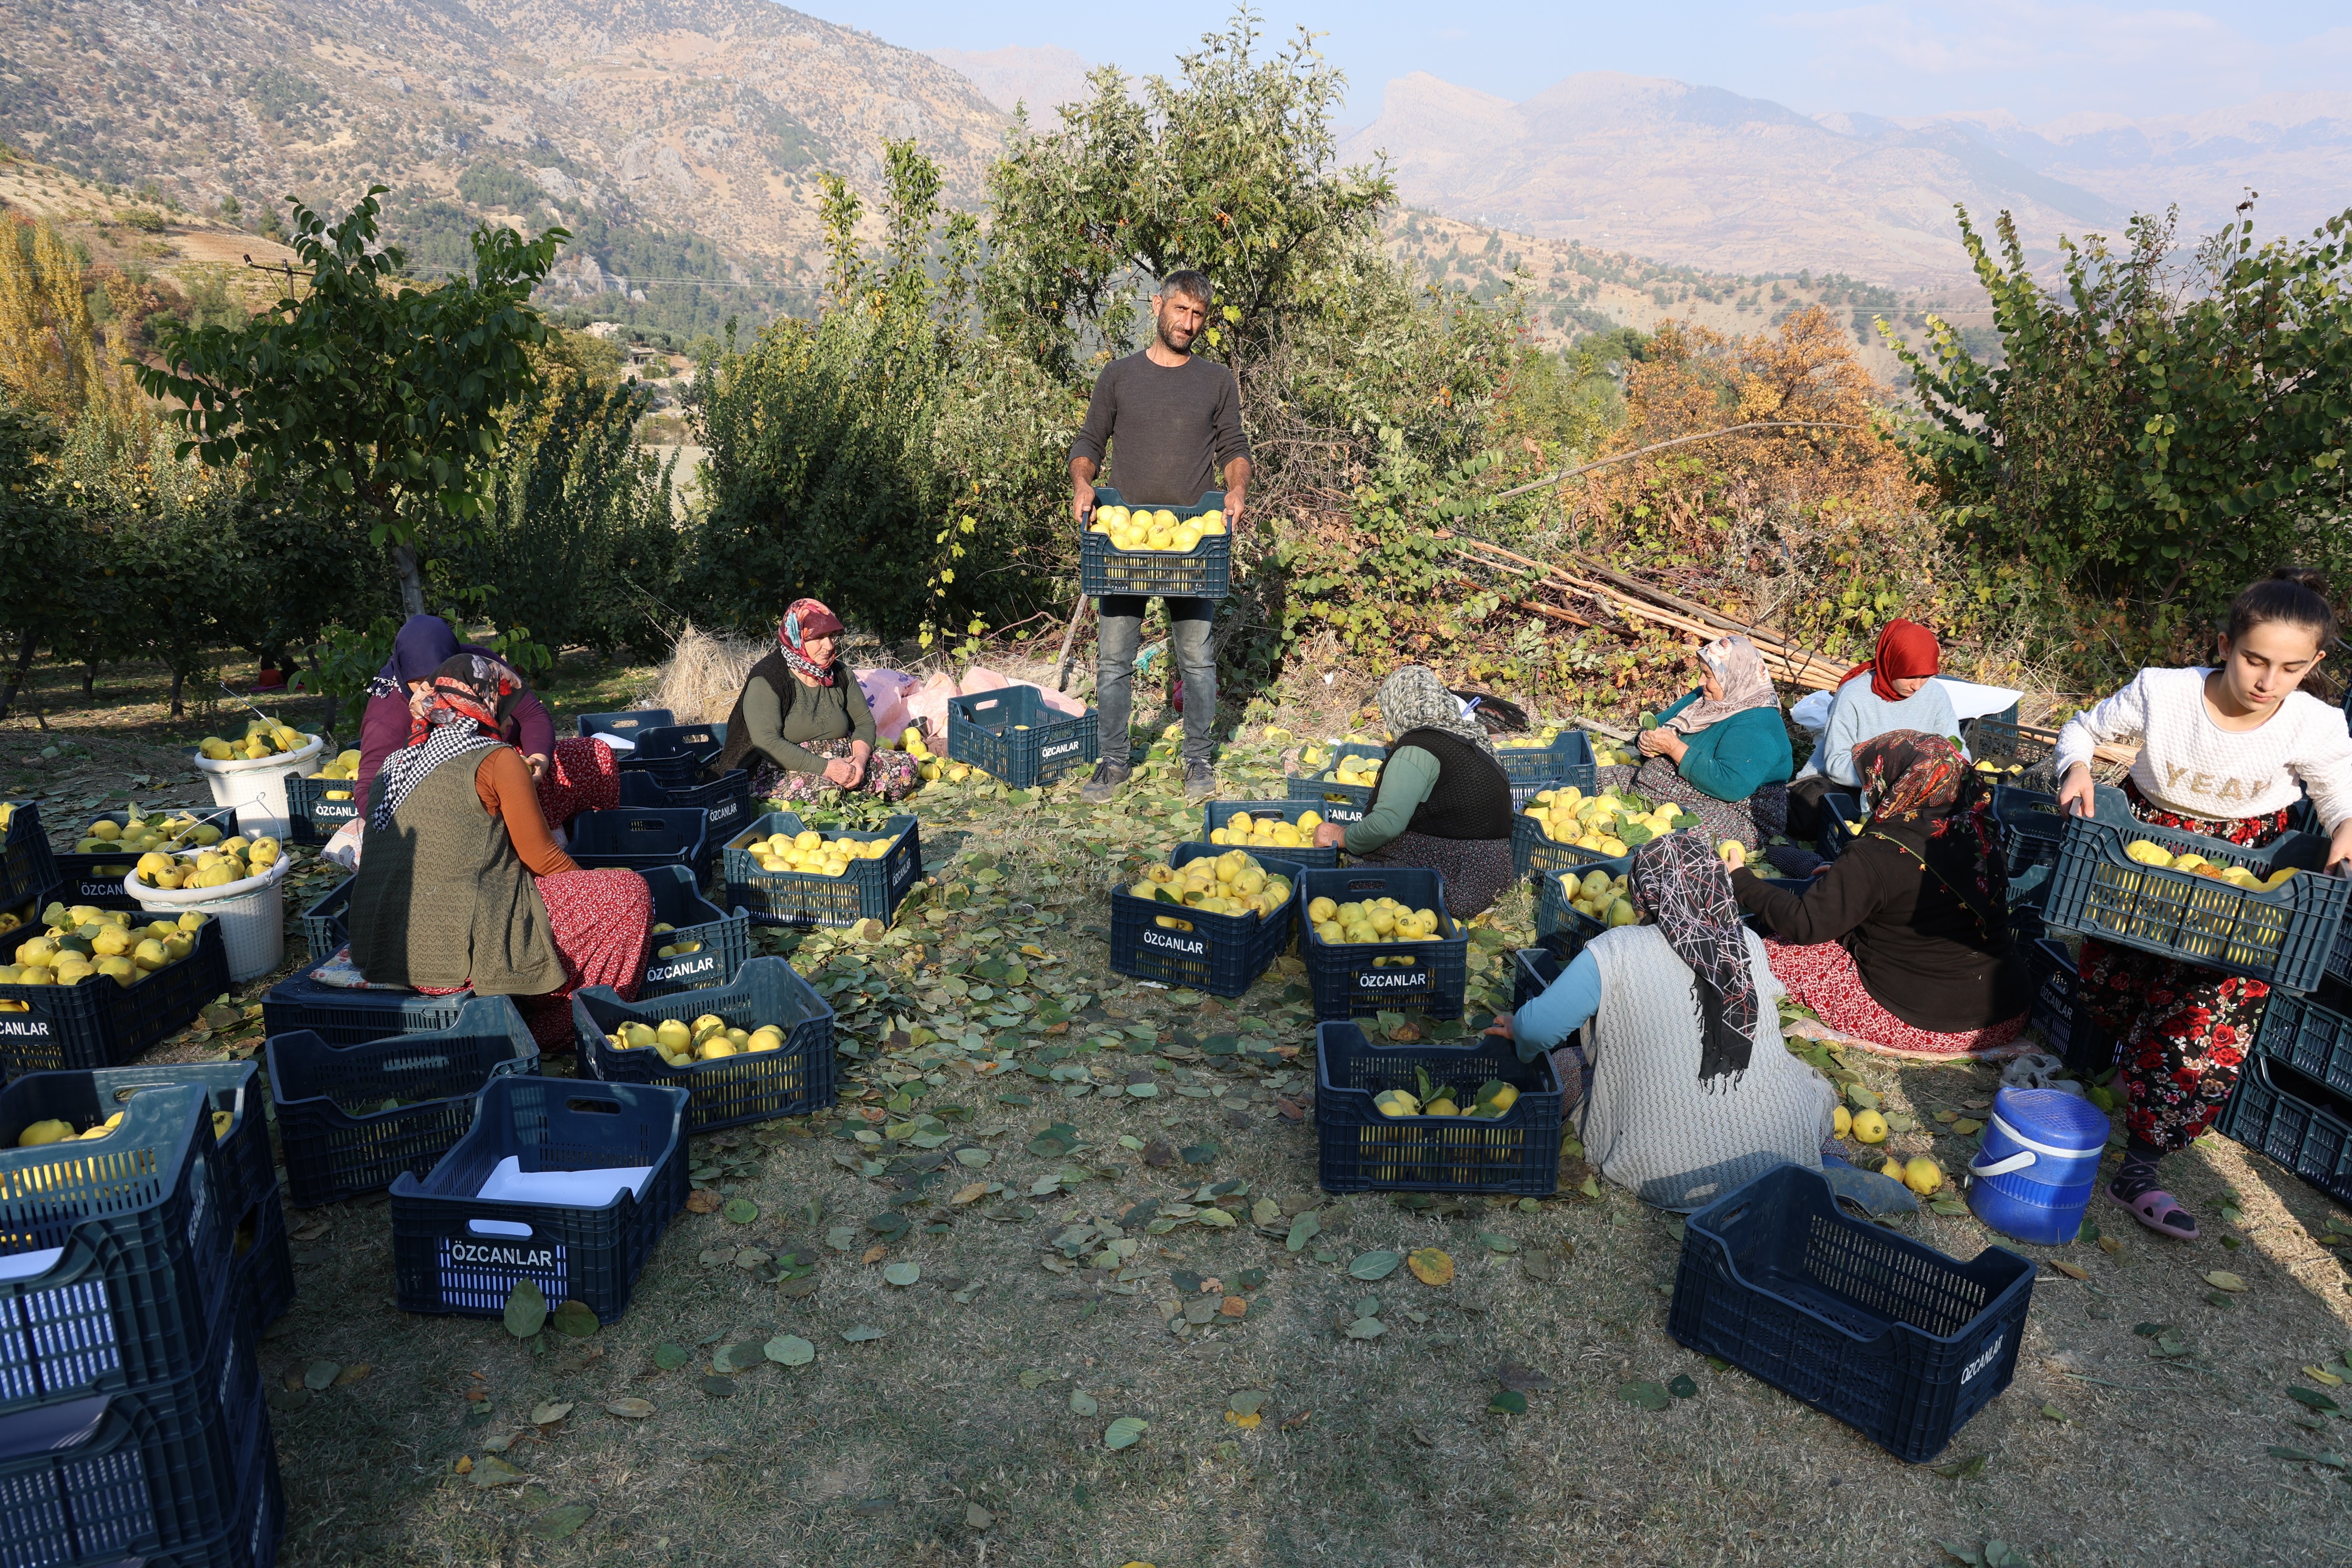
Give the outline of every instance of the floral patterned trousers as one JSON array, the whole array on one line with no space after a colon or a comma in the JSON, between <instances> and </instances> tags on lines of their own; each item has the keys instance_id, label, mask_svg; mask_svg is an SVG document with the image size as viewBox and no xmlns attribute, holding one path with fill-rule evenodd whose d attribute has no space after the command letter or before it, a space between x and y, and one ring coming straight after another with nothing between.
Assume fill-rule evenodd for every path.
<instances>
[{"instance_id":1,"label":"floral patterned trousers","mask_svg":"<svg viewBox=\"0 0 2352 1568\"><path fill-rule=\"evenodd\" d=\"M2234 1088L2242 1064L2259 1027L2270 989L2268 984L2086 938L2079 955L2079 974L2090 1020L2119 1042L2117 1084L2124 1091L2124 1121L2129 1135L2168 1152L2185 1147L2214 1124ZM2139 820L2258 848L2286 830L2287 811L2243 819L2202 819L2167 811L2150 805L2126 782L2134 816Z\"/></svg>"}]
</instances>

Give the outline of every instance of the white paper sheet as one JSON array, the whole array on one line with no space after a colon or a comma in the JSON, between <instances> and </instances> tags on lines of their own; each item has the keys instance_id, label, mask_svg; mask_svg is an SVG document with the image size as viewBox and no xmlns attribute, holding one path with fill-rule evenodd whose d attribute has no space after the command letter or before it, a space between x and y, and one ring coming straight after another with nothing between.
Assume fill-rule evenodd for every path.
<instances>
[{"instance_id":1,"label":"white paper sheet","mask_svg":"<svg viewBox=\"0 0 2352 1568\"><path fill-rule=\"evenodd\" d=\"M520 1170L518 1157L509 1156L500 1162L484 1182L477 1195L486 1200L594 1208L605 1206L625 1188L639 1196L652 1167L607 1168L527 1173Z\"/></svg>"}]
</instances>

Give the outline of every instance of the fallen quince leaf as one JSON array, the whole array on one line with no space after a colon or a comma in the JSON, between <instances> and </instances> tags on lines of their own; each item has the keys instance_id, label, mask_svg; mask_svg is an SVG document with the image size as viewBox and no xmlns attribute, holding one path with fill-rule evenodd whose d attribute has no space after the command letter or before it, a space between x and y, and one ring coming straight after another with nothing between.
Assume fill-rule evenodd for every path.
<instances>
[{"instance_id":1,"label":"fallen quince leaf","mask_svg":"<svg viewBox=\"0 0 2352 1568\"><path fill-rule=\"evenodd\" d=\"M1454 1277L1454 1266L1450 1255L1434 1247L1416 1249L1407 1256L1406 1264L1412 1275L1423 1284L1434 1287L1449 1284Z\"/></svg>"}]
</instances>

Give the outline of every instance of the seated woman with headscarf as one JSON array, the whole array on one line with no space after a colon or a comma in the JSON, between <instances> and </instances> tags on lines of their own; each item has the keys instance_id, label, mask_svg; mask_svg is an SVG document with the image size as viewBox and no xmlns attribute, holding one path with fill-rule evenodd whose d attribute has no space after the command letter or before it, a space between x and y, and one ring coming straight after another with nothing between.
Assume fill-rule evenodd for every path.
<instances>
[{"instance_id":1,"label":"seated woman with headscarf","mask_svg":"<svg viewBox=\"0 0 2352 1568\"><path fill-rule=\"evenodd\" d=\"M1616 927L1593 937L1546 991L1516 1014L1500 1016L1487 1032L1514 1039L1523 1061L1550 1049L1588 1156L1605 1178L1664 1208L1695 1210L1784 1161L1820 1170L1822 1142L1832 1133L1836 1092L1820 1073L1785 1050L1776 1005L1782 989L1769 967L1762 942L1744 927L1723 863L1694 834L1655 838L1634 850L1631 876L1633 894L1654 923ZM1564 1045L1580 1028L1582 1047Z\"/></svg>"},{"instance_id":2,"label":"seated woman with headscarf","mask_svg":"<svg viewBox=\"0 0 2352 1568\"><path fill-rule=\"evenodd\" d=\"M1433 868L1444 878L1447 913L1462 921L1484 911L1514 880L1511 849L1512 802L1508 779L1480 724L1463 712L1463 704L1427 667L1409 666L1392 672L1374 696L1391 741L1391 751L1366 816L1352 826L1325 823L1315 833L1318 847L1342 847L1349 854L1377 865Z\"/></svg>"},{"instance_id":3,"label":"seated woman with headscarf","mask_svg":"<svg viewBox=\"0 0 2352 1568\"><path fill-rule=\"evenodd\" d=\"M1656 800L1675 803L1700 818L1700 830L1711 844L1728 838L1752 844L1758 837L1757 810L1769 816L1783 815L1781 801L1794 761L1779 700L1759 653L1749 639L1734 634L1699 648L1700 687L1658 715L1658 727L1640 732L1637 744L1645 760L1633 777L1633 789Z\"/></svg>"},{"instance_id":4,"label":"seated woman with headscarf","mask_svg":"<svg viewBox=\"0 0 2352 1568\"><path fill-rule=\"evenodd\" d=\"M361 728L362 762L354 780L353 799L366 803L370 787L387 757L408 745L416 706L438 669L461 652L498 661L498 655L485 647L460 644L449 624L439 616L421 615L409 617L397 634L392 656L367 688ZM540 700L526 688L519 692L503 721L502 739L516 748L535 784L541 815L559 828L582 811L615 809L620 802L617 770L612 752L597 741L576 737L556 740L552 721Z\"/></svg>"},{"instance_id":5,"label":"seated woman with headscarf","mask_svg":"<svg viewBox=\"0 0 2352 1568\"><path fill-rule=\"evenodd\" d=\"M367 800L362 862L352 880L349 913L352 963L369 982L441 994L470 988L477 995L512 995L541 1047L560 1047L572 1038L568 998L583 985L608 985L633 1000L644 972L652 919L651 893L644 879L625 868L582 869L556 845L541 814L527 762L502 735L524 685L509 666L478 655L461 652L432 675L407 746L386 758Z\"/></svg>"},{"instance_id":6,"label":"seated woman with headscarf","mask_svg":"<svg viewBox=\"0 0 2352 1568\"><path fill-rule=\"evenodd\" d=\"M730 714L726 744L713 768L714 774L748 767L754 797L814 801L846 788L896 801L913 790L914 759L902 752L877 750L875 722L853 669L835 656L843 624L827 606L803 597L792 603L778 630L776 645L751 668Z\"/></svg>"},{"instance_id":7,"label":"seated woman with headscarf","mask_svg":"<svg viewBox=\"0 0 2352 1568\"><path fill-rule=\"evenodd\" d=\"M1805 844L1817 838L1824 826L1819 803L1832 789L1857 791L1862 784L1855 751L1864 742L1900 730L1945 736L1957 735L1959 727L1946 689L1932 679L1939 669L1940 647L1930 629L1906 619L1895 619L1882 630L1872 659L1855 667L1841 679L1821 742L1790 784L1785 833Z\"/></svg>"},{"instance_id":8,"label":"seated woman with headscarf","mask_svg":"<svg viewBox=\"0 0 2352 1568\"><path fill-rule=\"evenodd\" d=\"M1860 775L1874 806L1865 830L1800 895L1772 885L1743 867L1732 873L1741 906L1759 914L1774 939L1766 944L1773 970L1793 996L1832 1027L1888 1054L1933 1059L2000 1055L2013 1044L2026 1023L2033 988L2022 954L2013 951L2008 917L2007 879L1989 787L1948 739L1907 730L1872 738L1855 749Z\"/></svg>"}]
</instances>

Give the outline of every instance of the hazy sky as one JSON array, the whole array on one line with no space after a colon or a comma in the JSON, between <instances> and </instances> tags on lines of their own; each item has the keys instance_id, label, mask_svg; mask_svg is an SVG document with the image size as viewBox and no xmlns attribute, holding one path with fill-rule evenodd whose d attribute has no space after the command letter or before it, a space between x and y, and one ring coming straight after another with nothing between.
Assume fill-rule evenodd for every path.
<instances>
[{"instance_id":1,"label":"hazy sky","mask_svg":"<svg viewBox=\"0 0 2352 1568\"><path fill-rule=\"evenodd\" d=\"M1261 13L1267 33L1279 37L1302 24L1328 35L1318 47L1350 77L1349 120L1361 123L1376 113L1381 83L1417 69L1514 100L1528 97L1575 70L1609 69L1727 88L1811 113L1834 110L1916 114L2007 109L2031 123L2085 110L2144 116L2212 109L2277 90L2352 90L2352 5L2346 0L2240 0L2240 4L2163 6L1991 0L1935 5L1916 0L1809 8L1685 0L1664 5L1583 0L1457 0L1443 5L1369 0L1267 0ZM1214 3L1196 7L1034 0L1003 8L940 0L803 0L798 7L908 47L980 49L1054 43L1141 74L1161 69L1228 14Z\"/></svg>"}]
</instances>

